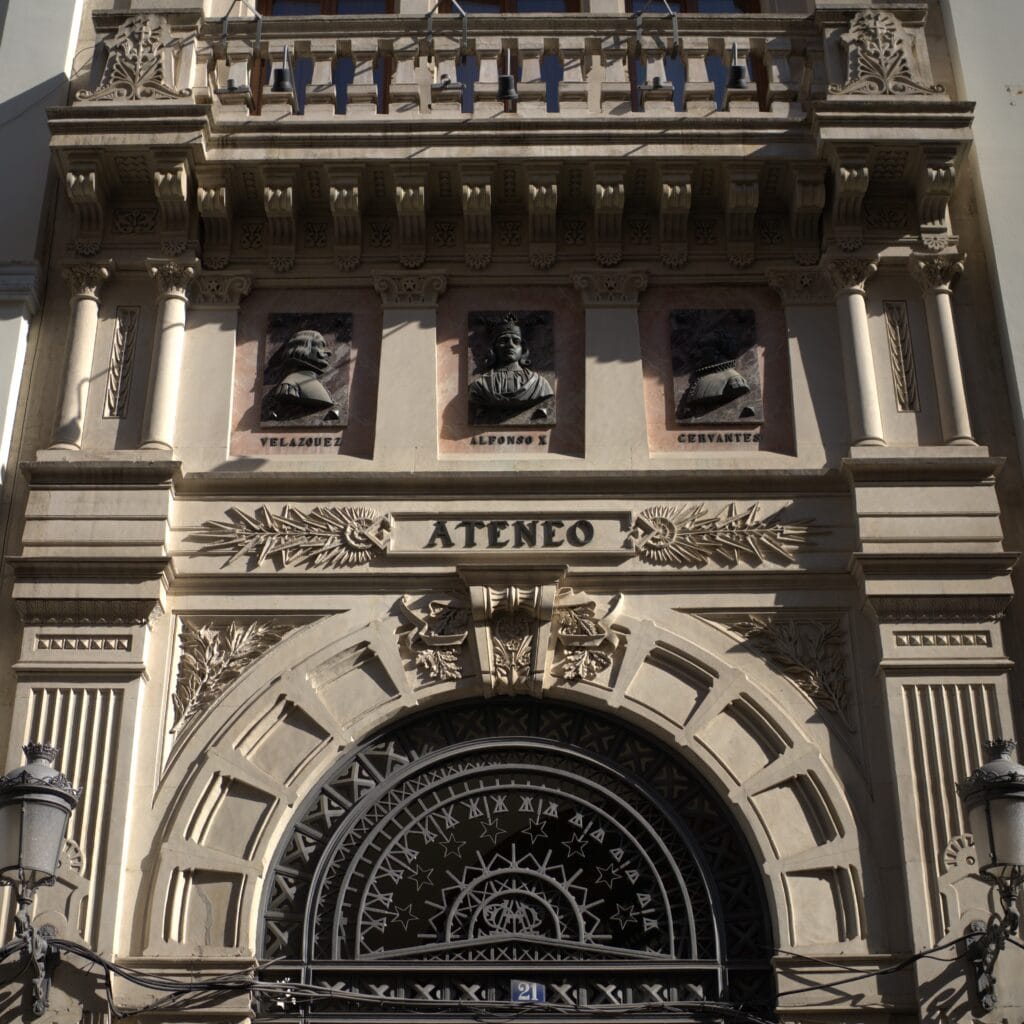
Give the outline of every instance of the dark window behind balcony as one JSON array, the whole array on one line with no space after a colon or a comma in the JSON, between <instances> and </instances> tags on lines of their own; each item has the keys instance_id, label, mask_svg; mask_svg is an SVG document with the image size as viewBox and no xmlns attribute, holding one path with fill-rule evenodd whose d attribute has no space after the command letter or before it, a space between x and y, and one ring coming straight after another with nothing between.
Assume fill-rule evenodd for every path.
<instances>
[{"instance_id":1,"label":"dark window behind balcony","mask_svg":"<svg viewBox=\"0 0 1024 1024\"><path fill-rule=\"evenodd\" d=\"M395 7L393 0L258 0L258 8L261 14L266 15L288 16L349 14L353 15L364 14L385 14L394 13Z\"/></svg>"},{"instance_id":2,"label":"dark window behind balcony","mask_svg":"<svg viewBox=\"0 0 1024 1024\"><path fill-rule=\"evenodd\" d=\"M750 13L760 13L760 0L669 0L672 9L677 13L729 14ZM660 0L629 0L628 11L633 12L645 9L655 14L664 10L664 6Z\"/></svg>"}]
</instances>

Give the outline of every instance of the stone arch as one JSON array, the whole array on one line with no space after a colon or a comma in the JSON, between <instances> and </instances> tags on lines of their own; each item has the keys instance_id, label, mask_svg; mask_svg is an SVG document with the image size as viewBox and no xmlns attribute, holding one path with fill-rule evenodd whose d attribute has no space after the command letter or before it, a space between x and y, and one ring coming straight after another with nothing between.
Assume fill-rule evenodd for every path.
<instances>
[{"instance_id":1,"label":"stone arch","mask_svg":"<svg viewBox=\"0 0 1024 1024\"><path fill-rule=\"evenodd\" d=\"M350 745L418 708L484 694L479 678L423 683L398 651L395 620L387 615L368 623L356 613L342 613L298 629L248 670L171 756L154 800L158 828L144 862L146 910L132 948L156 955L203 947L208 955L252 955L255 951L262 892L271 860L297 811ZM624 651L606 680L555 685L549 696L609 711L674 748L730 806L761 866L777 946L865 952L865 873L873 869L861 852L862 832L853 808L868 805L864 781L856 762L803 693L759 660L747 657L740 671L734 642L700 618L680 615L678 629L623 616L616 622Z\"/></svg>"}]
</instances>

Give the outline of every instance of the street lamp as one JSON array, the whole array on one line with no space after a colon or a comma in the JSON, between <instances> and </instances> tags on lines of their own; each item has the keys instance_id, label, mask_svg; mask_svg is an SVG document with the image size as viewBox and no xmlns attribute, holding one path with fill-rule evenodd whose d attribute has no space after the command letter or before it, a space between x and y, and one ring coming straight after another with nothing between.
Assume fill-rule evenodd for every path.
<instances>
[{"instance_id":1,"label":"street lamp","mask_svg":"<svg viewBox=\"0 0 1024 1024\"><path fill-rule=\"evenodd\" d=\"M77 804L81 792L53 766L59 749L43 743L29 743L23 749L29 762L0 778L0 884L14 887L18 908L15 919L16 936L23 941L33 968L33 1012L37 1017L47 1008L50 965L49 940L53 937L52 929L33 929L29 914L35 892L41 885L53 885L69 817Z\"/></svg>"},{"instance_id":2,"label":"street lamp","mask_svg":"<svg viewBox=\"0 0 1024 1024\"><path fill-rule=\"evenodd\" d=\"M978 873L998 891L1002 915L994 914L989 922L973 921L967 928L967 957L974 964L978 997L986 1012L997 1005L994 970L997 958L1011 936L1019 930L1020 918L1016 908L1024 875L1024 768L1014 758L1016 742L998 739L984 744L986 762L959 785L958 790L967 812L968 826L973 835L978 858Z\"/></svg>"}]
</instances>

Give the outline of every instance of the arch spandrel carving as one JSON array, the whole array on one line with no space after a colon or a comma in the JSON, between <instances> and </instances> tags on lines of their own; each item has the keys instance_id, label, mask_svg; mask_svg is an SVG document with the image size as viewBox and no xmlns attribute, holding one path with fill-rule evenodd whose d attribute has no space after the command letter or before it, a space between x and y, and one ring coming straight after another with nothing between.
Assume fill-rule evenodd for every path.
<instances>
[{"instance_id":1,"label":"arch spandrel carving","mask_svg":"<svg viewBox=\"0 0 1024 1024\"><path fill-rule=\"evenodd\" d=\"M353 612L332 616L295 631L235 683L229 700L212 708L200 726L186 738L161 782L155 809L162 823L150 849L143 895L149 908L132 946L139 952L171 954L198 945L227 954L254 955L260 924L260 899L272 858L298 808L354 742L435 703L486 695L478 677L447 681L417 679L399 650L400 621L392 615L368 624ZM684 635L652 623L620 615L615 624L622 652L612 671L595 679L555 680L550 698L604 710L677 750L718 795L732 805L740 828L761 864L776 944L859 951L864 948L863 872L862 831L851 809L864 789L857 768L843 750L829 747L828 730L788 681L761 665L741 673L723 657L728 642L719 630L687 615ZM694 690L697 698L687 703L678 699L685 688Z\"/></svg>"}]
</instances>

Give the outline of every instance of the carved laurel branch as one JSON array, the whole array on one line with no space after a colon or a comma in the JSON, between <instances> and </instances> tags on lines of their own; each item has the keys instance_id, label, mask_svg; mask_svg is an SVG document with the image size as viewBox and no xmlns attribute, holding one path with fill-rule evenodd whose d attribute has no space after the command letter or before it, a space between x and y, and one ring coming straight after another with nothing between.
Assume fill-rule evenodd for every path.
<instances>
[{"instance_id":1,"label":"carved laurel branch","mask_svg":"<svg viewBox=\"0 0 1024 1024\"><path fill-rule=\"evenodd\" d=\"M376 555L385 553L389 548L393 524L392 517L367 507L333 507L319 506L307 512L284 505L279 515L262 505L251 516L235 506L227 510L227 521L206 521L197 539L206 541L201 553L227 554L227 565L237 557L248 556L259 566L271 558L279 569L292 565L326 569L347 568L366 564Z\"/></svg>"},{"instance_id":2,"label":"carved laurel branch","mask_svg":"<svg viewBox=\"0 0 1024 1024\"><path fill-rule=\"evenodd\" d=\"M820 707L836 715L848 730L856 731L848 713L849 693L848 667L843 626L839 619L811 619L754 615L728 624L729 628L740 635L761 655L772 662Z\"/></svg>"},{"instance_id":3,"label":"carved laurel branch","mask_svg":"<svg viewBox=\"0 0 1024 1024\"><path fill-rule=\"evenodd\" d=\"M417 611L417 602L405 595L397 605L398 614L408 623L407 628L399 631L400 642L423 676L432 681L453 681L463 678L462 650L471 631L471 613L465 597L452 593L425 599L423 611Z\"/></svg>"},{"instance_id":4,"label":"carved laurel branch","mask_svg":"<svg viewBox=\"0 0 1024 1024\"><path fill-rule=\"evenodd\" d=\"M679 506L656 506L646 509L635 517L629 536L639 559L651 564L676 567L703 568L713 561L733 566L742 561L758 564L768 561L793 562L792 554L796 547L805 542L812 527L808 521L781 523L777 514L762 519L758 517L759 505L755 503L743 511L738 511L734 502L716 513L707 512L702 504Z\"/></svg>"},{"instance_id":5,"label":"carved laurel branch","mask_svg":"<svg viewBox=\"0 0 1024 1024\"><path fill-rule=\"evenodd\" d=\"M172 732L178 733L191 721L205 712L246 669L291 631L292 625L253 621L246 623L231 622L226 625L195 625L184 622L180 639L180 655L176 685L172 698L174 721Z\"/></svg>"},{"instance_id":6,"label":"carved laurel branch","mask_svg":"<svg viewBox=\"0 0 1024 1024\"><path fill-rule=\"evenodd\" d=\"M621 637L609 628L621 606L621 595L617 595L611 602L605 615L598 617L595 600L566 588L558 591L553 619L556 641L556 660L553 672L569 683L584 681L591 682L612 665L612 654Z\"/></svg>"}]
</instances>

